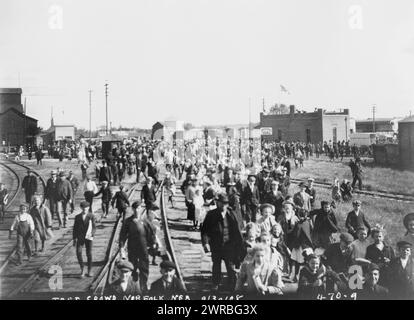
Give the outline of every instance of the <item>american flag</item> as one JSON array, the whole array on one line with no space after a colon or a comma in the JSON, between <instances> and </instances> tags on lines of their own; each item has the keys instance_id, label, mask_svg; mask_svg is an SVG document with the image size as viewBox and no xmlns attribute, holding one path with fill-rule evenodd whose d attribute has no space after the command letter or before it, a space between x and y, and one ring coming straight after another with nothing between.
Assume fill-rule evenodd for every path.
<instances>
[{"instance_id":1,"label":"american flag","mask_svg":"<svg viewBox=\"0 0 414 320\"><path fill-rule=\"evenodd\" d=\"M290 94L290 92L286 89L287 88L282 85L280 85L281 91L282 92L286 92L284 93Z\"/></svg>"}]
</instances>

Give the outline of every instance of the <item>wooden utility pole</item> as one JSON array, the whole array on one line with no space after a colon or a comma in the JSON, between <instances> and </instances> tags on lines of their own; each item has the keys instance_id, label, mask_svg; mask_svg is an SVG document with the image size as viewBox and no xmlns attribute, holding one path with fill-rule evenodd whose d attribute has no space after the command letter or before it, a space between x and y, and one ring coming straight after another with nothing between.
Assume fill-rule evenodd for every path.
<instances>
[{"instance_id":1,"label":"wooden utility pole","mask_svg":"<svg viewBox=\"0 0 414 320\"><path fill-rule=\"evenodd\" d=\"M106 109L106 135L108 135L108 83L105 83L105 93Z\"/></svg>"},{"instance_id":2,"label":"wooden utility pole","mask_svg":"<svg viewBox=\"0 0 414 320\"><path fill-rule=\"evenodd\" d=\"M92 115L91 108L91 98L92 90L89 90L89 139L91 139L91 119Z\"/></svg>"},{"instance_id":3,"label":"wooden utility pole","mask_svg":"<svg viewBox=\"0 0 414 320\"><path fill-rule=\"evenodd\" d=\"M372 109L373 117L373 130L374 134L376 132L375 121L376 105L373 105Z\"/></svg>"}]
</instances>

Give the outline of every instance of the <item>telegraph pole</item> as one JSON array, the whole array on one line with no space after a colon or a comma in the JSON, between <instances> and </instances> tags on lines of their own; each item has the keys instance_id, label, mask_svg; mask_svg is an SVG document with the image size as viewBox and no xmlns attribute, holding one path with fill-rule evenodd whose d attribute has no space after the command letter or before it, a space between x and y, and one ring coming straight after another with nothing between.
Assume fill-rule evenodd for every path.
<instances>
[{"instance_id":1,"label":"telegraph pole","mask_svg":"<svg viewBox=\"0 0 414 320\"><path fill-rule=\"evenodd\" d=\"M92 90L89 90L89 139L91 139L91 118L92 114L91 109L91 98Z\"/></svg>"},{"instance_id":2,"label":"telegraph pole","mask_svg":"<svg viewBox=\"0 0 414 320\"><path fill-rule=\"evenodd\" d=\"M105 93L106 109L106 135L108 135L108 83L105 83Z\"/></svg>"},{"instance_id":3,"label":"telegraph pole","mask_svg":"<svg viewBox=\"0 0 414 320\"><path fill-rule=\"evenodd\" d=\"M373 105L372 109L373 117L373 130L374 134L376 132L375 123L375 117L376 109L376 105Z\"/></svg>"}]
</instances>

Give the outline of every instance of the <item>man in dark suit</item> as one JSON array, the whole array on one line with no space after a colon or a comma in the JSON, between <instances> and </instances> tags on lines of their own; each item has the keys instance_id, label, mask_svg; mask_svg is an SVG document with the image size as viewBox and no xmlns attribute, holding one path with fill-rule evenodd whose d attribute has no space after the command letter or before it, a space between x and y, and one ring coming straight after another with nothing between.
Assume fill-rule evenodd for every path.
<instances>
[{"instance_id":1,"label":"man in dark suit","mask_svg":"<svg viewBox=\"0 0 414 320\"><path fill-rule=\"evenodd\" d=\"M102 186L98 193L94 194L94 197L96 197L100 194L102 194L101 200L102 204L101 205L103 213L103 218L106 218L109 212L109 209L110 203L112 199L112 192L109 185L109 182L105 180L105 181L102 182Z\"/></svg>"},{"instance_id":2,"label":"man in dark suit","mask_svg":"<svg viewBox=\"0 0 414 320\"><path fill-rule=\"evenodd\" d=\"M388 286L390 287L391 294L394 299L414 299L414 267L413 260L411 256L412 244L406 241L399 241L397 245L399 253L399 257L392 260L389 267L390 282Z\"/></svg>"},{"instance_id":3,"label":"man in dark suit","mask_svg":"<svg viewBox=\"0 0 414 320\"><path fill-rule=\"evenodd\" d=\"M313 234L312 235L314 244L318 247L323 247L321 248L327 249L332 242L332 234L333 234L339 231L339 229L335 215L331 208L331 204L327 201L322 201L320 209L312 211L310 215L311 217L315 217L314 222Z\"/></svg>"},{"instance_id":4,"label":"man in dark suit","mask_svg":"<svg viewBox=\"0 0 414 320\"><path fill-rule=\"evenodd\" d=\"M58 198L58 191L57 193L59 180L57 178L57 173L55 170L51 171L51 178L48 179L46 185L45 195L45 199L49 199L49 207L52 217L53 218L55 218L55 214L60 222L60 218L57 206Z\"/></svg>"},{"instance_id":5,"label":"man in dark suit","mask_svg":"<svg viewBox=\"0 0 414 320\"><path fill-rule=\"evenodd\" d=\"M32 171L30 170L27 171L27 176L25 176L22 182L22 189L24 190L25 194L25 199L27 203L31 204L31 200L33 195L36 193L37 189L37 181L36 177L32 175Z\"/></svg>"},{"instance_id":6,"label":"man in dark suit","mask_svg":"<svg viewBox=\"0 0 414 320\"><path fill-rule=\"evenodd\" d=\"M244 188L241 197L241 203L244 213L245 217L244 217L247 223L251 221L256 223L256 217L258 208L260 204L260 193L258 187L255 185L256 181L256 175L249 175L247 184Z\"/></svg>"},{"instance_id":7,"label":"man in dark suit","mask_svg":"<svg viewBox=\"0 0 414 320\"><path fill-rule=\"evenodd\" d=\"M61 213L63 213L63 228L66 228L67 216L68 212L67 214L68 204L72 203L73 193L72 186L70 182L66 179L66 174L62 171L59 175L60 178L57 186L58 204L58 211L59 227L61 226L62 222L62 221Z\"/></svg>"},{"instance_id":8,"label":"man in dark suit","mask_svg":"<svg viewBox=\"0 0 414 320\"><path fill-rule=\"evenodd\" d=\"M71 208L71 212L72 214L75 208L75 195L79 187L79 183L77 178L74 176L73 171L69 171L68 181L71 183L72 189L72 200L70 204Z\"/></svg>"},{"instance_id":9,"label":"man in dark suit","mask_svg":"<svg viewBox=\"0 0 414 320\"><path fill-rule=\"evenodd\" d=\"M386 299L389 293L388 289L378 284L380 276L380 270L379 266L375 264L370 264L368 272L365 278L365 282L362 290L360 296L363 299L367 299L371 300L376 299Z\"/></svg>"},{"instance_id":10,"label":"man in dark suit","mask_svg":"<svg viewBox=\"0 0 414 320\"><path fill-rule=\"evenodd\" d=\"M141 191L141 202L142 200L145 204L145 206L149 207L153 206L153 205L157 199L155 190L154 181L152 177L148 177L146 181L146 183L143 187Z\"/></svg>"},{"instance_id":11,"label":"man in dark suit","mask_svg":"<svg viewBox=\"0 0 414 320\"><path fill-rule=\"evenodd\" d=\"M119 191L115 193L115 195L112 200L111 204L113 208L116 207L118 211L118 215L123 218L123 223L125 220L126 210L129 205L130 205L127 194L123 191L124 187L123 185L120 185L119 189L121 189Z\"/></svg>"},{"instance_id":12,"label":"man in dark suit","mask_svg":"<svg viewBox=\"0 0 414 320\"><path fill-rule=\"evenodd\" d=\"M212 260L213 264L212 271L213 290L217 291L222 278L221 269L222 260L224 260L226 267L229 283L229 290L232 292L235 286L236 280L235 263L237 263L241 250L243 242L241 232L239 228L237 220L229 206L229 199L225 193L219 193L216 199L217 208L208 212L201 228L201 238L204 250L207 253L211 251Z\"/></svg>"},{"instance_id":13,"label":"man in dark suit","mask_svg":"<svg viewBox=\"0 0 414 320\"><path fill-rule=\"evenodd\" d=\"M99 175L99 181L100 183L105 180L109 182L110 182L112 178L112 174L111 169L107 164L106 161L102 161L102 167L100 168Z\"/></svg>"},{"instance_id":14,"label":"man in dark suit","mask_svg":"<svg viewBox=\"0 0 414 320\"><path fill-rule=\"evenodd\" d=\"M149 295L164 295L168 297L172 295L185 294L186 290L182 282L176 275L176 266L173 261L166 260L161 262L160 266L162 277L157 280L151 284Z\"/></svg>"},{"instance_id":15,"label":"man in dark suit","mask_svg":"<svg viewBox=\"0 0 414 320\"><path fill-rule=\"evenodd\" d=\"M93 237L95 233L96 229L96 221L95 217L93 213L89 212L89 203L83 200L80 205L82 210L82 212L75 217L74 225L73 230L73 245L76 249L77 258L81 269L81 277L85 277L83 260L82 253L83 246L86 246L86 251L88 267L88 272L85 276L91 277L92 261L92 249Z\"/></svg>"},{"instance_id":16,"label":"man in dark suit","mask_svg":"<svg viewBox=\"0 0 414 320\"><path fill-rule=\"evenodd\" d=\"M138 282L135 282L131 276L132 272L134 268L133 264L127 260L121 260L117 265L119 272L120 277L111 284L110 283L109 290L104 294L109 295L114 295L122 299L123 296L133 295L137 295L141 294L141 290Z\"/></svg>"},{"instance_id":17,"label":"man in dark suit","mask_svg":"<svg viewBox=\"0 0 414 320\"><path fill-rule=\"evenodd\" d=\"M145 293L147 290L147 284L149 272L149 263L148 248L152 247L154 249L157 247L156 236L154 229L148 220L139 216L138 209L141 204L137 201L132 204L133 215L126 219L121 229L119 242L122 254L123 256L123 249L127 240L128 244L128 259L133 263L134 267L133 277L136 282L138 279L138 274L135 270L139 269L139 278L141 290Z\"/></svg>"},{"instance_id":18,"label":"man in dark suit","mask_svg":"<svg viewBox=\"0 0 414 320\"><path fill-rule=\"evenodd\" d=\"M370 225L366 219L364 214L360 211L361 205L361 201L357 200L353 202L353 204L354 210L348 213L346 220L345 225L348 230L348 232L354 236L354 239L357 239L357 231L358 227L364 226L367 228L368 234L369 236L371 229Z\"/></svg>"}]
</instances>

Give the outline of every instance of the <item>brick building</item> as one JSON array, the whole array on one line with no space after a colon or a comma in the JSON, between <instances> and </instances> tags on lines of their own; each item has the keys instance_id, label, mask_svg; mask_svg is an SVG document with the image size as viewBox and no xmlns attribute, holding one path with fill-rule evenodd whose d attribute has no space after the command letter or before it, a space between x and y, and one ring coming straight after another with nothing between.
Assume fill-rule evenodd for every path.
<instances>
[{"instance_id":1,"label":"brick building","mask_svg":"<svg viewBox=\"0 0 414 320\"><path fill-rule=\"evenodd\" d=\"M0 88L0 141L2 147L11 146L21 146L27 143L31 143L30 139L34 140L34 135L37 130L37 120L29 116L25 115L21 101L22 89L20 88Z\"/></svg>"},{"instance_id":2,"label":"brick building","mask_svg":"<svg viewBox=\"0 0 414 320\"><path fill-rule=\"evenodd\" d=\"M295 105L291 105L289 114L270 114L266 115L262 113L260 115L260 127L266 134L261 137L265 140L291 142L297 141L315 143L321 143L330 141L335 142L349 139L350 121L349 109L345 109L339 112L328 112L322 109L317 109L313 112L296 111Z\"/></svg>"}]
</instances>

